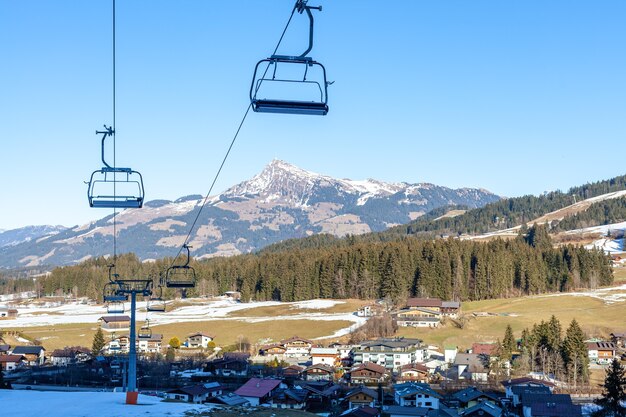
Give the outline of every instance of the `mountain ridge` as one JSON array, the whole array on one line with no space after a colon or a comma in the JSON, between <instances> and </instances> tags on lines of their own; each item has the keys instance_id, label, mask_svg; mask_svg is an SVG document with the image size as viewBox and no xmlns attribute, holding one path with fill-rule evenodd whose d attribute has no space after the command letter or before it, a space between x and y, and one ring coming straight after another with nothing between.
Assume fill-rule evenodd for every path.
<instances>
[{"instance_id":1,"label":"mountain ridge","mask_svg":"<svg viewBox=\"0 0 626 417\"><path fill-rule=\"evenodd\" d=\"M173 255L184 241L195 218L200 215L189 242L193 247L193 257L200 258L231 255L252 252L279 241L322 233L328 233L338 236L384 230L391 226L406 223L442 205L461 204L470 207L479 207L501 198L483 189L465 188L456 190L427 183L412 184L407 182L393 183L373 179L361 180L338 179L303 169L275 158L258 174L229 188L220 194L210 197L200 213L204 197L196 194L181 197L175 200L155 200L146 202L143 209L131 209L120 212L116 217L118 253L135 252L143 261ZM0 248L0 267L14 267L73 264L93 257L111 254L113 237L112 214L92 222L60 231L40 242L27 241L10 247Z\"/></svg>"}]
</instances>

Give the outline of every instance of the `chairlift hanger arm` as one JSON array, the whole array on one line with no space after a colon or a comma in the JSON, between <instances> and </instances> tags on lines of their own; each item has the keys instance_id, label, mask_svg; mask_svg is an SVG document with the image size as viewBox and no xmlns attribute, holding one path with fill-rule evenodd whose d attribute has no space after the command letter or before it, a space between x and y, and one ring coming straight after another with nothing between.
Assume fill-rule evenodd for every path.
<instances>
[{"instance_id":1,"label":"chairlift hanger arm","mask_svg":"<svg viewBox=\"0 0 626 417\"><path fill-rule=\"evenodd\" d=\"M301 15L305 10L309 19L309 42L308 49L299 56L300 58L304 57L312 50L313 46L313 41L314 19L310 9L314 9L322 11L322 6L308 6L307 4L308 0L297 0L294 7Z\"/></svg>"},{"instance_id":2,"label":"chairlift hanger arm","mask_svg":"<svg viewBox=\"0 0 626 417\"><path fill-rule=\"evenodd\" d=\"M102 161L106 168L110 169L114 169L105 161L105 141L107 137L108 136L112 136L115 132L112 127L113 126L106 127L108 126L104 125L105 131L97 131L96 129L96 134L102 134L101 151L101 157Z\"/></svg>"}]
</instances>

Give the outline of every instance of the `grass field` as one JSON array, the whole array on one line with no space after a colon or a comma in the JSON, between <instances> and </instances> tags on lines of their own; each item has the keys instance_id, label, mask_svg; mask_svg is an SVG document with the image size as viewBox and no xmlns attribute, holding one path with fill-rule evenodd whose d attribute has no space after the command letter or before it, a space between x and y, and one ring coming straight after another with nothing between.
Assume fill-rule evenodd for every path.
<instances>
[{"instance_id":1,"label":"grass field","mask_svg":"<svg viewBox=\"0 0 626 417\"><path fill-rule=\"evenodd\" d=\"M471 318L462 331L451 324L435 329L415 329L401 328L398 333L401 336L422 338L425 342L441 346L457 346L462 349L469 348L474 341L494 341L502 339L507 325L511 325L516 337L520 337L522 330L542 320L547 320L554 314L560 321L564 332L572 319L576 319L588 336L606 337L611 331L621 330L625 327L626 307L625 303L608 304L601 300L584 296L579 296L561 295L563 296L525 297L510 299L501 299L463 303L463 312L471 316L471 312L486 312L499 314L496 316Z\"/></svg>"},{"instance_id":2,"label":"grass field","mask_svg":"<svg viewBox=\"0 0 626 417\"><path fill-rule=\"evenodd\" d=\"M247 337L250 342L254 344L260 340L270 338L277 341L296 335L306 338L314 338L329 335L340 329L350 326L352 322L339 320L331 321L295 320L274 320L258 323L251 323L235 320L215 320L217 321L194 322L179 323L162 325L152 327L153 333L163 333L164 347L172 337L176 336L182 341L190 334L196 332L203 332L216 336L215 340L219 347L234 344L240 335ZM77 345L91 347L92 341L98 325L94 324L68 324L17 329L6 328L2 330L21 330L27 337L39 339L48 352L60 348ZM119 331L117 335L129 333L126 331ZM106 337L110 337L111 333L105 333Z\"/></svg>"}]
</instances>

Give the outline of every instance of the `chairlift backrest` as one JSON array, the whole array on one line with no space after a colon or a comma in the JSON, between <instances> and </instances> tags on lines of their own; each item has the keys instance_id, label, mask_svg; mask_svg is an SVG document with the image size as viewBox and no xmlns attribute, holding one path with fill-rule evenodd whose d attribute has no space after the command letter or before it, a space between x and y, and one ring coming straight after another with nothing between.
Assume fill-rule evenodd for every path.
<instances>
[{"instance_id":1,"label":"chairlift backrest","mask_svg":"<svg viewBox=\"0 0 626 417\"><path fill-rule=\"evenodd\" d=\"M184 243L183 247L187 252L187 258L184 265L175 265L168 268L166 274L166 287L171 288L191 288L195 287L196 281L196 274L194 268L189 266L190 258L190 246Z\"/></svg>"}]
</instances>

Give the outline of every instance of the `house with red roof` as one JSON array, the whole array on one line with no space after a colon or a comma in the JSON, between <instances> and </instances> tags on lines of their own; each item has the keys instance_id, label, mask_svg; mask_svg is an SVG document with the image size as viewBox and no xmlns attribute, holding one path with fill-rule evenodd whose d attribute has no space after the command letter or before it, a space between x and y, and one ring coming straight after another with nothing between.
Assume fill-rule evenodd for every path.
<instances>
[{"instance_id":1,"label":"house with red roof","mask_svg":"<svg viewBox=\"0 0 626 417\"><path fill-rule=\"evenodd\" d=\"M20 364L25 363L25 357L22 355L2 355L0 358L0 371L11 371L17 368Z\"/></svg>"},{"instance_id":2,"label":"house with red roof","mask_svg":"<svg viewBox=\"0 0 626 417\"><path fill-rule=\"evenodd\" d=\"M247 400L253 406L257 406L264 403L271 403L271 399L276 389L280 386L281 382L280 380L274 379L251 378L242 386L234 392L234 393Z\"/></svg>"}]
</instances>

